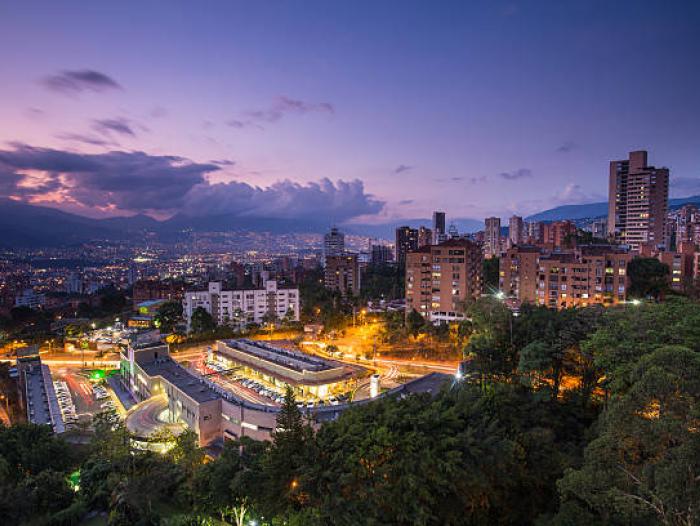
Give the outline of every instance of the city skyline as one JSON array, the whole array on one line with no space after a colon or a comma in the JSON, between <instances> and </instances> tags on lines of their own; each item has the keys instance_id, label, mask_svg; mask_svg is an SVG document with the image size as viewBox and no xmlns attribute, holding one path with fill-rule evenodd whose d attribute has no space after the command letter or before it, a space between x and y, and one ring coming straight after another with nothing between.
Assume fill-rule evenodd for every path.
<instances>
[{"instance_id":1,"label":"city skyline","mask_svg":"<svg viewBox=\"0 0 700 526\"><path fill-rule=\"evenodd\" d=\"M141 7L137 18L130 6L89 9L32 2L3 9L0 25L3 47L18 50L1 63L0 109L4 123L0 137L2 195L96 217L141 213L163 219L179 212L200 216L204 210L253 216L302 219L324 215L328 222L378 222L428 216L438 206L454 218L523 215L556 206L606 200L607 163L631 150L648 149L651 163L671 168L671 197L700 193L696 136L700 136L700 97L692 87L700 80L692 58L700 48L696 30L700 9L690 2L668 11L659 3L495 3L467 6L446 3L439 11L420 4L373 4L370 18L343 6L319 4L301 13L287 6L221 4L208 11L156 3ZM332 29L342 17L344 33Z\"/></svg>"}]
</instances>

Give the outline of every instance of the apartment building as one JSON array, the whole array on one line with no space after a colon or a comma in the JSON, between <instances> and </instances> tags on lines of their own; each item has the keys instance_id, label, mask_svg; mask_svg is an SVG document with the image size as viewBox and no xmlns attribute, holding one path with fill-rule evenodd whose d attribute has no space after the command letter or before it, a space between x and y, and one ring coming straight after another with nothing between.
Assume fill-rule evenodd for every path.
<instances>
[{"instance_id":1,"label":"apartment building","mask_svg":"<svg viewBox=\"0 0 700 526\"><path fill-rule=\"evenodd\" d=\"M507 297L511 297L523 302L528 301L533 302L537 296L538 280L539 258L542 252L540 248L528 244L510 248L502 255L499 263L499 288Z\"/></svg>"},{"instance_id":2,"label":"apartment building","mask_svg":"<svg viewBox=\"0 0 700 526\"><path fill-rule=\"evenodd\" d=\"M629 153L629 160L610 161L609 189L608 235L618 241L629 246L633 250L638 251L641 245L649 243L657 246L668 247L666 226L668 207L669 181L669 168L658 168L648 165L646 151L635 151Z\"/></svg>"},{"instance_id":3,"label":"apartment building","mask_svg":"<svg viewBox=\"0 0 700 526\"><path fill-rule=\"evenodd\" d=\"M324 265L326 258L344 254L345 250L345 235L337 227L333 227L330 231L324 235Z\"/></svg>"},{"instance_id":4,"label":"apartment building","mask_svg":"<svg viewBox=\"0 0 700 526\"><path fill-rule=\"evenodd\" d=\"M288 313L292 314L294 320L299 321L300 303L299 289L278 288L277 281L271 280L265 283L265 288L249 290L222 290L221 282L210 282L206 291L189 291L184 294L183 303L183 314L187 322L188 331L191 324L192 313L199 307L204 308L214 319L218 325L231 324L241 326L251 323L261 324L264 320L273 316L279 319L285 317Z\"/></svg>"},{"instance_id":5,"label":"apartment building","mask_svg":"<svg viewBox=\"0 0 700 526\"><path fill-rule=\"evenodd\" d=\"M501 252L501 242L500 237L501 223L501 219L497 217L490 217L485 219L484 244L484 253L487 258L499 257Z\"/></svg>"},{"instance_id":6,"label":"apartment building","mask_svg":"<svg viewBox=\"0 0 700 526\"><path fill-rule=\"evenodd\" d=\"M525 235L524 225L522 217L513 215L509 220L509 239L508 237L509 246L515 246L521 244L526 236Z\"/></svg>"},{"instance_id":7,"label":"apartment building","mask_svg":"<svg viewBox=\"0 0 700 526\"><path fill-rule=\"evenodd\" d=\"M344 295L349 294L356 296L360 293L361 279L361 272L357 254L346 254L339 256L333 256L327 257L324 273L324 284L327 289L338 291Z\"/></svg>"},{"instance_id":8,"label":"apartment building","mask_svg":"<svg viewBox=\"0 0 700 526\"><path fill-rule=\"evenodd\" d=\"M466 302L478 299L482 292L483 282L483 254L481 245L466 239L452 239L437 245L427 246L408 254L406 260L406 312L417 311L427 319L435 323L451 321L463 318L464 307Z\"/></svg>"},{"instance_id":9,"label":"apartment building","mask_svg":"<svg viewBox=\"0 0 700 526\"><path fill-rule=\"evenodd\" d=\"M500 263L499 278L501 291L522 303L530 303L555 308L583 307L595 304L612 305L626 300L628 284L627 267L633 256L620 248L608 245L589 245L563 251L527 246L513 248L507 251Z\"/></svg>"}]
</instances>

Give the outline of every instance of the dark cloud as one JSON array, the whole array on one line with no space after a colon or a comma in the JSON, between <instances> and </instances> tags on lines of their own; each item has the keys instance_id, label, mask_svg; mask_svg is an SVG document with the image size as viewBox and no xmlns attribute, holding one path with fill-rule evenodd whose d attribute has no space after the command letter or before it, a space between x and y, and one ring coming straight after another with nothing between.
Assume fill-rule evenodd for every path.
<instances>
[{"instance_id":1,"label":"dark cloud","mask_svg":"<svg viewBox=\"0 0 700 526\"><path fill-rule=\"evenodd\" d=\"M364 192L363 182L359 180L331 182L328 178L320 181L301 184L287 180L279 182L263 188L240 182L197 185L186 197L185 210L194 215L231 214L243 217L251 217L306 220L313 222L324 217L332 217L340 223L361 215L374 214L382 210L385 203Z\"/></svg>"},{"instance_id":2,"label":"dark cloud","mask_svg":"<svg viewBox=\"0 0 700 526\"><path fill-rule=\"evenodd\" d=\"M532 173L531 170L524 168L520 168L516 170L511 172L503 172L499 174L499 178L500 177L507 180L515 180L532 177Z\"/></svg>"},{"instance_id":3,"label":"dark cloud","mask_svg":"<svg viewBox=\"0 0 700 526\"><path fill-rule=\"evenodd\" d=\"M126 119L120 118L113 119L98 119L93 121L92 129L104 135L109 135L113 133L135 137L136 134L131 124Z\"/></svg>"},{"instance_id":4,"label":"dark cloud","mask_svg":"<svg viewBox=\"0 0 700 526\"><path fill-rule=\"evenodd\" d=\"M221 169L215 162L204 164L176 156L155 156L140 152L113 151L99 154L82 154L15 143L12 149L0 150L0 194L4 197L20 198L58 192L65 200L84 207L112 207L122 211L171 213L182 212L191 215L203 216L217 214L229 214L246 217L316 220L320 217L334 217L338 222L381 211L385 203L366 193L361 180L332 182L328 179L302 184L286 180L267 187L257 187L243 182L209 183L206 176Z\"/></svg>"},{"instance_id":5,"label":"dark cloud","mask_svg":"<svg viewBox=\"0 0 700 526\"><path fill-rule=\"evenodd\" d=\"M49 76L43 79L42 83L50 90L66 94L75 94L85 91L100 92L113 89L123 89L114 79L103 73L92 70L79 70L69 71L65 70L57 74Z\"/></svg>"},{"instance_id":6,"label":"dark cloud","mask_svg":"<svg viewBox=\"0 0 700 526\"><path fill-rule=\"evenodd\" d=\"M31 171L45 172L56 184L51 191L59 191L67 199L87 207L102 206L112 206L121 210L138 212L175 210L183 204L185 195L195 186L206 182L205 175L221 168L212 164L199 164L183 158L174 156L154 156L141 152L124 152L116 151L99 154L81 154L45 148L37 148L25 145L15 145L14 150L0 150L0 168L16 176ZM33 196L43 193L42 189L33 188ZM21 181L32 181L24 176ZM19 195L9 192L5 195Z\"/></svg>"},{"instance_id":7,"label":"dark cloud","mask_svg":"<svg viewBox=\"0 0 700 526\"><path fill-rule=\"evenodd\" d=\"M331 115L335 114L335 109L333 105L327 102L315 103L311 103L297 99L281 96L276 99L270 106L266 108L246 111L236 117L226 121L227 125L238 129L247 128L251 128L264 129L263 124L267 124L276 123L288 115L301 115L311 113L323 113Z\"/></svg>"},{"instance_id":8,"label":"dark cloud","mask_svg":"<svg viewBox=\"0 0 700 526\"><path fill-rule=\"evenodd\" d=\"M220 166L232 166L236 164L235 161L227 159L222 159L220 160L214 160L208 161L211 163Z\"/></svg>"},{"instance_id":9,"label":"dark cloud","mask_svg":"<svg viewBox=\"0 0 700 526\"><path fill-rule=\"evenodd\" d=\"M577 144L572 141L566 141L556 149L557 154L558 153L568 153L577 148Z\"/></svg>"},{"instance_id":10,"label":"dark cloud","mask_svg":"<svg viewBox=\"0 0 700 526\"><path fill-rule=\"evenodd\" d=\"M399 174L408 171L412 170L414 167L410 165L401 164L395 168L394 171L395 174Z\"/></svg>"},{"instance_id":11,"label":"dark cloud","mask_svg":"<svg viewBox=\"0 0 700 526\"><path fill-rule=\"evenodd\" d=\"M414 200L412 199L405 199L407 200L402 200L398 202L398 205L402 206L409 205L414 203Z\"/></svg>"}]
</instances>

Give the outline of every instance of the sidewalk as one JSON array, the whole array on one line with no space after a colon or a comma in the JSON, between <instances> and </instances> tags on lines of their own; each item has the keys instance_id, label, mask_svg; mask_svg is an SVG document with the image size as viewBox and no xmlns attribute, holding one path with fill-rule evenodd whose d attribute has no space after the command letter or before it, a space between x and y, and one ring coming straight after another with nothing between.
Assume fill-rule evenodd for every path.
<instances>
[{"instance_id":1,"label":"sidewalk","mask_svg":"<svg viewBox=\"0 0 700 526\"><path fill-rule=\"evenodd\" d=\"M106 379L108 384L112 389L115 394L119 399L125 410L128 411L136 402L132 396L128 391L123 388L116 376L110 376Z\"/></svg>"}]
</instances>

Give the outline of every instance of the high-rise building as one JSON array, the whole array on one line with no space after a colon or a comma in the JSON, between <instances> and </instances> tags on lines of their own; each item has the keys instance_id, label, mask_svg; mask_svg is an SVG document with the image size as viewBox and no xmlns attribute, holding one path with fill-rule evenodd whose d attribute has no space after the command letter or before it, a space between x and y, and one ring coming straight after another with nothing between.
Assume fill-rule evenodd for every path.
<instances>
[{"instance_id":1,"label":"high-rise building","mask_svg":"<svg viewBox=\"0 0 700 526\"><path fill-rule=\"evenodd\" d=\"M396 229L396 242L395 246L396 254L396 260L399 265L404 265L406 260L406 255L407 253L418 249L418 230L411 228L408 226L403 226Z\"/></svg>"},{"instance_id":2,"label":"high-rise building","mask_svg":"<svg viewBox=\"0 0 700 526\"><path fill-rule=\"evenodd\" d=\"M635 151L629 153L629 160L610 161L609 190L608 235L623 244L629 245L632 250L638 251L641 245L667 246L666 219L668 209L669 175L669 168L658 168L647 165L647 151Z\"/></svg>"},{"instance_id":3,"label":"high-rise building","mask_svg":"<svg viewBox=\"0 0 700 526\"><path fill-rule=\"evenodd\" d=\"M299 321L300 298L298 289L286 289L278 288L276 281L270 280L265 283L264 288L257 290L222 290L221 282L210 282L206 291L189 291L184 294L183 303L183 315L187 321L187 327L190 328L192 314L199 306L207 311L218 325L225 325L244 326L249 323L255 323L260 324L270 317L281 319L291 312L294 320Z\"/></svg>"},{"instance_id":4,"label":"high-rise building","mask_svg":"<svg viewBox=\"0 0 700 526\"><path fill-rule=\"evenodd\" d=\"M435 323L460 319L464 318L464 308L466 303L478 299L482 293L483 281L483 251L480 245L472 241L464 239L452 239L437 245L427 246L408 254L406 260L406 313L415 310L427 319Z\"/></svg>"},{"instance_id":5,"label":"high-rise building","mask_svg":"<svg viewBox=\"0 0 700 526\"><path fill-rule=\"evenodd\" d=\"M371 263L374 265L381 265L393 262L394 258L392 248L387 245L380 245L376 244L371 246Z\"/></svg>"},{"instance_id":6,"label":"high-rise building","mask_svg":"<svg viewBox=\"0 0 700 526\"><path fill-rule=\"evenodd\" d=\"M490 217L485 219L484 244L484 250L487 258L498 257L501 251L500 240L501 220L497 217Z\"/></svg>"},{"instance_id":7,"label":"high-rise building","mask_svg":"<svg viewBox=\"0 0 700 526\"><path fill-rule=\"evenodd\" d=\"M531 244L542 243L544 239L544 223L537 221L533 222L527 222L527 243Z\"/></svg>"},{"instance_id":8,"label":"high-rise building","mask_svg":"<svg viewBox=\"0 0 700 526\"><path fill-rule=\"evenodd\" d=\"M519 216L513 215L509 221L509 245L514 246L518 245L522 243L525 236L524 237L523 219Z\"/></svg>"},{"instance_id":9,"label":"high-rise building","mask_svg":"<svg viewBox=\"0 0 700 526\"><path fill-rule=\"evenodd\" d=\"M545 223L543 226L543 243L556 247L563 247L577 232L576 224L568 220L556 221L549 223Z\"/></svg>"},{"instance_id":10,"label":"high-rise building","mask_svg":"<svg viewBox=\"0 0 700 526\"><path fill-rule=\"evenodd\" d=\"M324 271L324 284L327 289L341 292L342 295L350 294L355 296L359 294L360 290L360 281L361 277L358 256L355 254L345 254L341 256L329 256L326 260L326 265Z\"/></svg>"},{"instance_id":11,"label":"high-rise building","mask_svg":"<svg viewBox=\"0 0 700 526\"><path fill-rule=\"evenodd\" d=\"M437 244L445 241L446 237L446 216L445 212L437 211L433 211L433 242Z\"/></svg>"},{"instance_id":12,"label":"high-rise building","mask_svg":"<svg viewBox=\"0 0 700 526\"><path fill-rule=\"evenodd\" d=\"M420 226L418 230L418 248L419 248L433 244L433 232L428 228L424 226Z\"/></svg>"},{"instance_id":13,"label":"high-rise building","mask_svg":"<svg viewBox=\"0 0 700 526\"><path fill-rule=\"evenodd\" d=\"M339 256L344 254L345 250L345 239L344 234L337 227L333 227L324 237L324 265L325 263L325 259L330 256Z\"/></svg>"}]
</instances>

